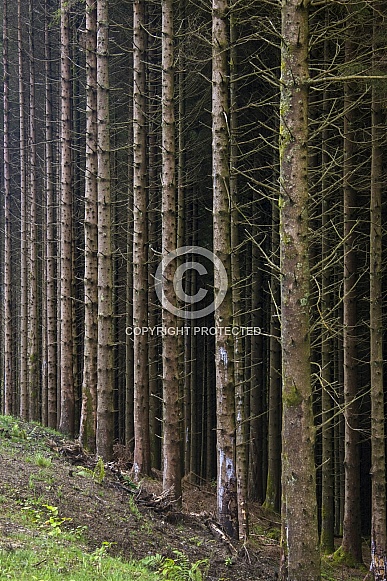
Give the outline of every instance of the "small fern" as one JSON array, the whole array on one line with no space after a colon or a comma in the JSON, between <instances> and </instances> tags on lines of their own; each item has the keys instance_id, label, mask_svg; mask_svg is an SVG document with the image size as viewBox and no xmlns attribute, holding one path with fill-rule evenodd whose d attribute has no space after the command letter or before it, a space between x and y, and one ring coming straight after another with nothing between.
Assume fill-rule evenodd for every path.
<instances>
[{"instance_id":1,"label":"small fern","mask_svg":"<svg viewBox=\"0 0 387 581\"><path fill-rule=\"evenodd\" d=\"M102 483L105 477L105 469L103 461L101 457L99 457L96 465L93 472L93 479L100 484Z\"/></svg>"},{"instance_id":2,"label":"small fern","mask_svg":"<svg viewBox=\"0 0 387 581\"><path fill-rule=\"evenodd\" d=\"M93 477L93 471L90 469L86 467L81 467L76 471L77 476L86 477Z\"/></svg>"},{"instance_id":3,"label":"small fern","mask_svg":"<svg viewBox=\"0 0 387 581\"><path fill-rule=\"evenodd\" d=\"M176 559L166 558L158 554L144 558L141 562L149 569L158 571L163 576L166 581L203 581L203 576L201 568L208 566L208 559L203 559L191 564L187 556L183 553L181 551L175 550Z\"/></svg>"},{"instance_id":4,"label":"small fern","mask_svg":"<svg viewBox=\"0 0 387 581\"><path fill-rule=\"evenodd\" d=\"M176 560L178 569L179 569L177 578L176 576L176 581L190 581L190 573L191 567L190 562L188 558L185 554L177 550L172 551L177 556Z\"/></svg>"},{"instance_id":5,"label":"small fern","mask_svg":"<svg viewBox=\"0 0 387 581\"><path fill-rule=\"evenodd\" d=\"M158 570L161 568L164 561L164 557L159 554L155 554L157 555L151 555L146 557L141 560L144 566L152 570Z\"/></svg>"},{"instance_id":6,"label":"small fern","mask_svg":"<svg viewBox=\"0 0 387 581\"><path fill-rule=\"evenodd\" d=\"M84 477L90 477L94 480L100 484L102 483L105 477L105 469L103 461L101 457L99 457L96 465L93 471L86 467L82 467L78 469L76 475Z\"/></svg>"}]
</instances>

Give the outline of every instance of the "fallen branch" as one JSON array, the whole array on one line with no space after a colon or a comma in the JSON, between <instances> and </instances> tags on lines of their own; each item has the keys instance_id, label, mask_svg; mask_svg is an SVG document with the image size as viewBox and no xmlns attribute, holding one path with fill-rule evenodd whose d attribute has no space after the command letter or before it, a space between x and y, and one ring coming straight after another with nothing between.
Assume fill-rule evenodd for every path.
<instances>
[{"instance_id":1,"label":"fallen branch","mask_svg":"<svg viewBox=\"0 0 387 581\"><path fill-rule=\"evenodd\" d=\"M220 528L220 527L213 522L211 521L207 521L207 526L212 534L216 538L222 542L226 545L230 552L230 553L235 555L237 554L237 550L236 549L232 544L229 538Z\"/></svg>"}]
</instances>

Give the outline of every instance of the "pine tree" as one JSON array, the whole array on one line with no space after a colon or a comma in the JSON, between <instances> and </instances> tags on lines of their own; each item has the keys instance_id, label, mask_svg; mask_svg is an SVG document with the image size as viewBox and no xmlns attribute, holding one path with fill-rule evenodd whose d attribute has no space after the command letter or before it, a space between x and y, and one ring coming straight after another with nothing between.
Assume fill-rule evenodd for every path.
<instances>
[{"instance_id":1,"label":"pine tree","mask_svg":"<svg viewBox=\"0 0 387 581\"><path fill-rule=\"evenodd\" d=\"M217 413L217 469L218 473L217 506L219 522L230 537L238 538L237 476L236 472L235 409L234 347L233 337L222 333L222 328L232 327L233 319L232 292L229 286L221 303L223 283L221 269L214 267L214 282L215 304L220 302L215 311L215 327L217 331L215 341L216 399ZM230 178L230 142L228 125L229 121L229 69L228 65L229 51L229 31L228 6L226 0L213 0L212 5L212 164L213 186L213 247L215 255L223 265L227 272L231 272L231 218L229 206Z\"/></svg>"},{"instance_id":2,"label":"pine tree","mask_svg":"<svg viewBox=\"0 0 387 581\"><path fill-rule=\"evenodd\" d=\"M71 68L69 6L66 0L61 0L61 105L60 109L61 147L60 182L60 300L60 358L61 386L60 393L61 405L59 427L61 431L70 435L74 435L75 409L75 397L73 385L73 270L73 214L72 181L71 109Z\"/></svg>"},{"instance_id":3,"label":"pine tree","mask_svg":"<svg viewBox=\"0 0 387 581\"><path fill-rule=\"evenodd\" d=\"M109 23L108 0L97 0L97 109L98 141L98 192L97 196L98 218L98 337L97 360L97 422L96 443L97 453L105 459L111 459L113 451L114 427L114 409L113 386L114 375L113 364L113 298L112 247L111 192L110 141L109 80Z\"/></svg>"},{"instance_id":4,"label":"pine tree","mask_svg":"<svg viewBox=\"0 0 387 581\"><path fill-rule=\"evenodd\" d=\"M84 286L85 307L83 380L82 385L82 401L79 438L82 445L92 452L96 449L97 402L97 353L98 331L97 319L98 299L97 287L98 279L98 262L97 257L98 239L97 224L98 220L97 211L97 80L96 53L96 0L87 0L86 7L86 40L85 44L86 52L86 157L85 180L85 214L84 227L85 249Z\"/></svg>"},{"instance_id":5,"label":"pine tree","mask_svg":"<svg viewBox=\"0 0 387 581\"><path fill-rule=\"evenodd\" d=\"M147 140L145 107L146 103L145 93L146 81L145 60L146 56L145 11L145 0L134 0L133 5L133 141L134 145L133 156L133 309L133 328L147 328L148 319L147 290L148 275L147 228L147 174L146 156ZM150 474L149 393L148 344L148 336L144 333L134 335L134 431L135 441L133 471L136 479L142 474Z\"/></svg>"},{"instance_id":6,"label":"pine tree","mask_svg":"<svg viewBox=\"0 0 387 581\"><path fill-rule=\"evenodd\" d=\"M174 33L173 0L162 0L162 252L163 258L176 249L177 232L176 225L176 162L175 139L176 131L174 109ZM181 503L181 456L180 431L181 411L179 395L178 360L178 349L177 336L165 334L162 340L163 378L163 489L170 492L171 497L179 504ZM163 271L162 286L163 297L174 306L175 298L173 282L176 265L173 259ZM163 327L168 328L176 327L176 316L163 305L162 316Z\"/></svg>"},{"instance_id":7,"label":"pine tree","mask_svg":"<svg viewBox=\"0 0 387 581\"><path fill-rule=\"evenodd\" d=\"M314 457L314 420L313 416L310 356L310 287L308 228L308 98L309 2L302 0L288 0L282 6L281 90L280 147L280 196L281 308L282 370L283 399L282 466L282 551L280 576L282 580L320 581L320 560L317 519L316 484Z\"/></svg>"}]
</instances>

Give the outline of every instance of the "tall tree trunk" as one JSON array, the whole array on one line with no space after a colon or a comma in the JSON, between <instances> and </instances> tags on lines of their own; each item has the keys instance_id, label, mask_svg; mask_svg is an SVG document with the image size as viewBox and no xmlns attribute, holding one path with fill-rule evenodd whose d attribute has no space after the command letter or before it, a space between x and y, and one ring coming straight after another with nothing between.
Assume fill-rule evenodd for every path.
<instances>
[{"instance_id":1,"label":"tall tree trunk","mask_svg":"<svg viewBox=\"0 0 387 581\"><path fill-rule=\"evenodd\" d=\"M61 0L61 118L60 125L61 129L60 218L61 222L60 241L60 331L60 359L61 381L60 397L61 403L59 429L70 436L74 435L74 415L75 397L73 383L73 257L72 248L73 244L72 189L73 182L72 175L71 113L71 78L69 6L66 0Z\"/></svg>"},{"instance_id":2,"label":"tall tree trunk","mask_svg":"<svg viewBox=\"0 0 387 581\"><path fill-rule=\"evenodd\" d=\"M130 330L133 325L133 148L129 148L128 153L128 207L126 223L127 227L126 245L127 250L126 267L126 324L127 330L126 334L125 351L126 360L125 365L125 442L126 450L133 454L134 448L134 362L133 337ZM133 143L133 123L131 122L133 118L133 99L129 99L128 104L128 143ZM129 76L128 83L133 87L133 61L131 56L128 64L129 68Z\"/></svg>"},{"instance_id":3,"label":"tall tree trunk","mask_svg":"<svg viewBox=\"0 0 387 581\"><path fill-rule=\"evenodd\" d=\"M231 249L232 303L233 311L232 324L236 329L241 327L242 318L241 283L239 237L238 183L237 178L238 155L237 134L238 129L237 108L237 59L238 55L236 45L237 39L235 18L232 13L229 20L230 32L230 137L230 176L229 181L231 204ZM235 439L238 517L238 532L240 540L247 539L248 533L247 480L247 438L245 406L245 384L243 355L244 351L242 335L238 333L234 338L234 375L235 397L235 419L236 435Z\"/></svg>"},{"instance_id":4,"label":"tall tree trunk","mask_svg":"<svg viewBox=\"0 0 387 581\"><path fill-rule=\"evenodd\" d=\"M84 290L85 309L84 320L84 353L82 391L82 401L79 438L82 445L91 452L95 452L96 446L97 402L97 354L98 330L97 320L98 298L97 288L98 278L98 266L97 251L98 247L97 216L97 105L96 39L96 0L87 0L86 7L86 156L85 179L85 212L84 229L85 251Z\"/></svg>"},{"instance_id":5,"label":"tall tree trunk","mask_svg":"<svg viewBox=\"0 0 387 581\"><path fill-rule=\"evenodd\" d=\"M181 248L184 244L186 227L185 226L185 208L186 206L185 197L186 192L185 175L185 77L184 40L186 36L185 0L179 0L177 9L178 11L179 31L180 35L177 51L177 66L178 70L177 79L177 112L178 116L177 125L177 214L176 248ZM187 392L186 362L185 339L183 335L178 335L177 345L179 357L178 367L179 389L180 399L186 410L185 399ZM190 442L187 430L186 413L184 413L184 418L181 424L181 435L180 439L182 447L181 453L182 469L183 475L188 473L187 466L185 462L187 449L187 435L188 437L188 446ZM177 262L177 268L183 262L179 256ZM196 475L191 473L190 478L195 482Z\"/></svg>"},{"instance_id":6,"label":"tall tree trunk","mask_svg":"<svg viewBox=\"0 0 387 581\"><path fill-rule=\"evenodd\" d=\"M20 174L20 210L21 214L20 219L21 224L20 231L20 255L21 259L20 276L20 381L20 416L26 420L28 417L28 409L29 405L28 392L28 282L28 268L27 257L28 253L27 238L27 192L26 169L26 136L25 113L24 71L23 54L23 36L22 13L22 1L18 0L18 72L19 82L18 86L19 100L19 140Z\"/></svg>"},{"instance_id":7,"label":"tall tree trunk","mask_svg":"<svg viewBox=\"0 0 387 581\"><path fill-rule=\"evenodd\" d=\"M96 441L97 453L107 460L112 457L114 433L113 364L113 300L112 296L113 278L112 272L111 205L110 134L109 99L109 46L108 27L109 21L108 0L97 0L97 101L98 145L98 338L97 361L97 426Z\"/></svg>"},{"instance_id":8,"label":"tall tree trunk","mask_svg":"<svg viewBox=\"0 0 387 581\"><path fill-rule=\"evenodd\" d=\"M281 484L281 354L279 317L280 307L280 287L278 277L278 270L271 273L270 283L271 303L270 332L269 349L270 349L269 362L268 431L268 464L265 507L271 510L280 512ZM279 249L279 214L278 205L273 203L272 212L272 224L271 259L273 263L277 264L279 259L278 255Z\"/></svg>"},{"instance_id":9,"label":"tall tree trunk","mask_svg":"<svg viewBox=\"0 0 387 581\"><path fill-rule=\"evenodd\" d=\"M219 522L230 537L238 539L237 475L236 468L234 349L233 336L222 333L222 328L233 326L232 288L227 288L223 302L220 301L224 282L221 271L215 264L214 273L214 284L215 302L222 302L215 311L215 327L217 331L215 340L216 394L217 418L217 508ZM231 219L229 206L230 184L230 143L228 122L229 118L229 34L228 5L225 0L213 0L212 5L212 157L213 191L213 242L214 254L223 265L227 272L231 272Z\"/></svg>"},{"instance_id":10,"label":"tall tree trunk","mask_svg":"<svg viewBox=\"0 0 387 581\"><path fill-rule=\"evenodd\" d=\"M148 184L149 191L148 204L148 326L152 328L159 324L161 315L158 304L154 281L155 270L159 259L157 251L159 230L157 220L159 213L159 182L160 168L158 134L158 118L156 114L159 104L156 66L151 66L160 60L150 57L158 43L151 31L148 41L150 44L148 54L149 65L148 70L148 91L149 104L147 112L149 116L148 131L149 135L148 144ZM150 407L149 405L150 423L151 457L151 466L160 469L161 465L161 439L162 423L159 419L162 415L161 404L161 383L159 377L160 342L158 337L152 336L148 341ZM148 30L151 30L152 14L148 10Z\"/></svg>"},{"instance_id":11,"label":"tall tree trunk","mask_svg":"<svg viewBox=\"0 0 387 581\"><path fill-rule=\"evenodd\" d=\"M312 395L310 357L309 285L310 279L309 265L308 216L308 88L309 2L304 0L286 0L282 6L281 91L280 148L280 197L281 307L283 407L282 460L283 526L281 566L281 580L320 581L320 560L317 519L316 484L314 458L314 446L315 432L312 405Z\"/></svg>"},{"instance_id":12,"label":"tall tree trunk","mask_svg":"<svg viewBox=\"0 0 387 581\"><path fill-rule=\"evenodd\" d=\"M9 13L8 0L4 0L3 3L3 161L4 183L4 324L3 322L4 336L3 342L4 348L4 373L3 378L4 400L4 413L10 416L13 412L14 373L12 335L12 308L13 304L12 295L12 250L11 239L12 235L11 214L10 150L10 119L9 96L9 32L8 19Z\"/></svg>"},{"instance_id":13,"label":"tall tree trunk","mask_svg":"<svg viewBox=\"0 0 387 581\"><path fill-rule=\"evenodd\" d=\"M170 253L176 250L177 231L176 226L176 168L174 98L174 37L173 0L162 0L162 251L163 259ZM163 487L165 491L169 489L172 498L181 504L181 439L180 434L181 409L179 397L178 357L178 347L177 336L166 334L163 338L162 348L163 368L163 455L164 462L163 473ZM175 260L171 260L164 270L162 283L163 297L174 306L176 301L173 282L176 267ZM177 317L167 309L163 303L162 323L165 328L176 327Z\"/></svg>"},{"instance_id":14,"label":"tall tree trunk","mask_svg":"<svg viewBox=\"0 0 387 581\"><path fill-rule=\"evenodd\" d=\"M341 559L350 563L362 563L361 538L360 490L359 410L358 389L357 328L357 307L356 284L357 279L356 252L356 233L354 229L356 222L356 209L357 201L353 174L355 166L354 158L356 137L355 132L356 113L353 82L344 82L344 162L343 166L344 200L344 259L343 342L344 364L344 406L345 428L345 457L344 461L345 475L345 486L343 536L342 545L340 549ZM345 57L347 63L351 63L355 55L355 46L352 39L347 39L345 45Z\"/></svg>"},{"instance_id":15,"label":"tall tree trunk","mask_svg":"<svg viewBox=\"0 0 387 581\"><path fill-rule=\"evenodd\" d=\"M263 503L264 495L264 440L263 436L264 430L263 420L264 416L264 401L266 397L263 368L263 335L251 335L250 340L251 359L250 364L250 396L249 403L250 425L249 437L250 441L249 460L249 498ZM252 274L251 293L251 327L262 327L262 285L263 281L260 260L260 249L256 243L252 241L251 256L251 270ZM256 225L251 236L255 240L258 234Z\"/></svg>"},{"instance_id":16,"label":"tall tree trunk","mask_svg":"<svg viewBox=\"0 0 387 581\"><path fill-rule=\"evenodd\" d=\"M147 144L146 118L145 113L146 101L145 97L146 83L145 61L146 55L145 14L145 0L134 0L133 5L133 156L133 311L133 328L146 328L148 324L147 286L148 278L147 195L147 166L146 162ZM150 459L149 400L148 337L145 333L134 334L134 433L135 441L133 467L133 472L136 479L142 474L149 474L151 466Z\"/></svg>"},{"instance_id":17,"label":"tall tree trunk","mask_svg":"<svg viewBox=\"0 0 387 581\"><path fill-rule=\"evenodd\" d=\"M384 117L381 102L380 90L375 85L372 90L372 147L370 225L370 362L371 384L371 475L372 483L371 568L375 581L385 581L387 577L386 565L387 561L386 502L385 432L383 365L383 332L382 257L382 190L384 181L382 145L385 131ZM380 40L382 33L382 4L378 3L374 9L373 46L373 64L376 69L378 64L384 52L383 46Z\"/></svg>"},{"instance_id":18,"label":"tall tree trunk","mask_svg":"<svg viewBox=\"0 0 387 581\"><path fill-rule=\"evenodd\" d=\"M321 227L321 256L323 263L321 278L321 378L322 394L321 398L322 412L322 424L321 433L322 442L321 477L322 481L321 488L321 524L320 543L322 552L326 554L334 553L334 459L333 436L333 427L332 370L332 344L331 333L328 320L331 308L331 297L330 286L333 273L331 268L324 262L329 259L330 243L330 237L329 224L330 220L329 207L329 154L328 147L329 129L325 126L322 132L322 164L321 193L322 198ZM325 89L323 95L323 109L325 116L329 117L329 90ZM329 63L328 39L324 43L324 61L326 67Z\"/></svg>"},{"instance_id":19,"label":"tall tree trunk","mask_svg":"<svg viewBox=\"0 0 387 581\"><path fill-rule=\"evenodd\" d=\"M38 273L37 252L38 236L37 225L37 155L36 132L35 89L34 36L34 14L32 0L29 0L29 27L28 31L29 47L29 170L29 194L28 199L29 221L29 234L28 238L29 248L29 269L28 276L29 280L28 317L28 358L29 368L28 372L29 394L29 418L37 422L40 416L39 411L40 384L39 369L38 334Z\"/></svg>"}]
</instances>

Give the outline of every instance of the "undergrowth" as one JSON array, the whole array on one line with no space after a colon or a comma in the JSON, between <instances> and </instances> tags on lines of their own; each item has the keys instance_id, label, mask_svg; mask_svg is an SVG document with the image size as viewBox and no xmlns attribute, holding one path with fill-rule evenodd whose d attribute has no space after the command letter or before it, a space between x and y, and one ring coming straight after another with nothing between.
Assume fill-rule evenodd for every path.
<instances>
[{"instance_id":1,"label":"undergrowth","mask_svg":"<svg viewBox=\"0 0 387 581\"><path fill-rule=\"evenodd\" d=\"M175 559L164 557L158 554L144 558L141 562L143 564L147 567L156 571L163 576L166 581L203 581L204 577L204 573L208 568L209 563L207 559L199 560L191 564L187 556L180 551L175 550L173 552L176 557Z\"/></svg>"}]
</instances>

